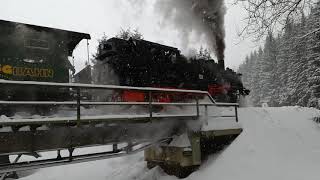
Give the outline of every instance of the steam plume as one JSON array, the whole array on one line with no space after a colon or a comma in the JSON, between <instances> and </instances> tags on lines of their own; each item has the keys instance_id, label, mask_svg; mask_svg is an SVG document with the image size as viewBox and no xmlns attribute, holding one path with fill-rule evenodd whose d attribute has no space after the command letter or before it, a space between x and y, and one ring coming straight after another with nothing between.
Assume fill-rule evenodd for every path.
<instances>
[{"instance_id":1,"label":"steam plume","mask_svg":"<svg viewBox=\"0 0 320 180\"><path fill-rule=\"evenodd\" d=\"M188 44L190 41L190 37L191 33L196 33L199 38L204 35L206 40L207 45L210 50L213 51L218 59L218 61L223 63L224 58L225 42L224 40L225 36L224 23L225 9L224 0L156 0L155 7L156 11L161 13L163 19L160 24L166 26L173 25L182 35L183 39L183 43Z\"/></svg>"}]
</instances>

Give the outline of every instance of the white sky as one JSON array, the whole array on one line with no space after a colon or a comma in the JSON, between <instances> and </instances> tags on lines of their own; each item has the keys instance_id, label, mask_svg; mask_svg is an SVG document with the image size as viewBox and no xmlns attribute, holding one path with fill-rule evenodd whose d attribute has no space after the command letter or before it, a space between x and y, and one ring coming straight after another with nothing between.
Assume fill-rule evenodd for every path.
<instances>
[{"instance_id":1,"label":"white sky","mask_svg":"<svg viewBox=\"0 0 320 180\"><path fill-rule=\"evenodd\" d=\"M153 6L154 0L149 0L145 1L145 5L141 8L137 5L130 4L128 0L1 0L0 5L0 19L51 27L76 31L83 32L91 34L92 38L90 42L90 52L94 54L97 44L97 39L102 37L104 33L109 37L113 36L118 33L121 27L125 29L129 27L134 28L138 28L146 40L162 43L180 48L182 47L178 34L172 27L159 27L159 15L154 12ZM254 44L250 40L241 41L237 34L243 24L242 20L244 16L244 12L240 7L230 6L231 0L226 2L228 8L225 21L226 31L226 59L225 57L226 66L233 68L237 68L240 63L244 60L245 56L255 48ZM86 44L83 40L74 53L76 64L77 71L82 68L87 58L86 51ZM194 38L193 42L197 48L199 45L198 40Z\"/></svg>"}]
</instances>

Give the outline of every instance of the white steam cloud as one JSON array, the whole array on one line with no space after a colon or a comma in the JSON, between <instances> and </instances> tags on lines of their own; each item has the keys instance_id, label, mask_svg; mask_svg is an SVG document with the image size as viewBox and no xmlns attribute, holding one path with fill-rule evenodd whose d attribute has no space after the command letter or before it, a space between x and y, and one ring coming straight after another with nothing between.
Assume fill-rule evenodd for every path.
<instances>
[{"instance_id":1,"label":"white steam cloud","mask_svg":"<svg viewBox=\"0 0 320 180\"><path fill-rule=\"evenodd\" d=\"M225 40L224 18L226 10L224 0L156 0L155 7L155 11L162 15L162 19L160 22L160 26L171 26L175 27L177 31L181 34L181 38L186 46L191 42L191 38L195 33L197 38L205 37L207 46L210 50L214 52L219 61L223 63L224 57L225 43L224 38Z\"/></svg>"}]
</instances>

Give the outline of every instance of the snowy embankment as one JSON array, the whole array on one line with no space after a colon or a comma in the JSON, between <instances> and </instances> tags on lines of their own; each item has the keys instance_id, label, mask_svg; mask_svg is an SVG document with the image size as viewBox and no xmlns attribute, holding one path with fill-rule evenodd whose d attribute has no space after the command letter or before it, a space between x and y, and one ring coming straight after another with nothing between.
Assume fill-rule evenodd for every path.
<instances>
[{"instance_id":1,"label":"snowy embankment","mask_svg":"<svg viewBox=\"0 0 320 180\"><path fill-rule=\"evenodd\" d=\"M318 110L308 108L292 107L284 107L282 108L246 108L240 109L239 114L244 131L232 144L219 154L213 156L201 167L199 171L193 173L186 179L204 179L231 180L235 179L240 180L299 180L303 179L312 180L319 180L320 154L320 127L311 118L320 114ZM131 179L156 180L171 180L176 178L165 174L158 168L147 170L143 157L143 152L138 154L126 157L80 164L43 169L37 171L33 174L21 179L28 180L41 180L45 179L54 180L60 180L64 179L85 180L89 179L100 180L127 180Z\"/></svg>"}]
</instances>

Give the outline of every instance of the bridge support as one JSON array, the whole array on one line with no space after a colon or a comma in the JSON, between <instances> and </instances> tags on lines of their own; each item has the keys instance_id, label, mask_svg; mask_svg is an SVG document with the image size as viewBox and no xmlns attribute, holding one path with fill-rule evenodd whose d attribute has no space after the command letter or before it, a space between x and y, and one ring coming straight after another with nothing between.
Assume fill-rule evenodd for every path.
<instances>
[{"instance_id":1,"label":"bridge support","mask_svg":"<svg viewBox=\"0 0 320 180\"><path fill-rule=\"evenodd\" d=\"M180 146L168 144L163 144L159 146L155 146L145 150L145 162L147 160L148 168L152 168L158 165L167 173L170 175L174 175L180 178L184 178L190 175L193 171L197 170L204 160L205 161L209 154L213 154L223 149L227 145L228 145L242 132L242 128L235 128L231 129L226 129L214 130L195 132L189 132L188 137L190 142L190 146Z\"/></svg>"}]
</instances>

